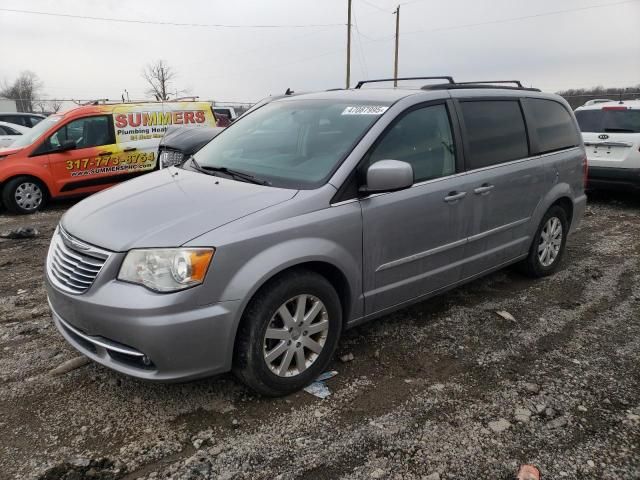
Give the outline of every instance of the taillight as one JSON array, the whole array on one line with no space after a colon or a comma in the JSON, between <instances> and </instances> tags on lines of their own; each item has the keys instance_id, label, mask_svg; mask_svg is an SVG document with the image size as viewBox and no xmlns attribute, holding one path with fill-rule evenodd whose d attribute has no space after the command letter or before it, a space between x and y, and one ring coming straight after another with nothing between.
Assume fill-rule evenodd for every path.
<instances>
[{"instance_id":1,"label":"taillight","mask_svg":"<svg viewBox=\"0 0 640 480\"><path fill-rule=\"evenodd\" d=\"M583 186L585 190L587 189L588 185L588 162L586 154L583 159Z\"/></svg>"},{"instance_id":2,"label":"taillight","mask_svg":"<svg viewBox=\"0 0 640 480\"><path fill-rule=\"evenodd\" d=\"M618 111L625 110L629 109L625 106L609 106L605 107L602 107L602 110L605 111Z\"/></svg>"}]
</instances>

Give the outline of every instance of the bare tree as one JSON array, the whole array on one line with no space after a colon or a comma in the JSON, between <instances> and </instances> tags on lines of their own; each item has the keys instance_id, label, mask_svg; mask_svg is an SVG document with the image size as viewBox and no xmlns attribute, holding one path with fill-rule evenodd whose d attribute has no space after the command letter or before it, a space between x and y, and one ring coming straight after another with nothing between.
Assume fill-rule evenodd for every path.
<instances>
[{"instance_id":1,"label":"bare tree","mask_svg":"<svg viewBox=\"0 0 640 480\"><path fill-rule=\"evenodd\" d=\"M37 74L31 71L23 71L14 82L10 84L5 82L0 89L0 96L15 100L18 111L23 112L33 112L36 100L42 89L43 85Z\"/></svg>"},{"instance_id":2,"label":"bare tree","mask_svg":"<svg viewBox=\"0 0 640 480\"><path fill-rule=\"evenodd\" d=\"M168 100L170 95L170 85L177 75L175 71L164 60L158 60L153 63L147 65L142 73L143 78L146 80L150 88L147 91L148 94L154 96L159 100Z\"/></svg>"},{"instance_id":3,"label":"bare tree","mask_svg":"<svg viewBox=\"0 0 640 480\"><path fill-rule=\"evenodd\" d=\"M43 99L38 101L34 104L40 111L40 113L57 113L61 109L62 103L61 101L55 99L49 100Z\"/></svg>"}]
</instances>

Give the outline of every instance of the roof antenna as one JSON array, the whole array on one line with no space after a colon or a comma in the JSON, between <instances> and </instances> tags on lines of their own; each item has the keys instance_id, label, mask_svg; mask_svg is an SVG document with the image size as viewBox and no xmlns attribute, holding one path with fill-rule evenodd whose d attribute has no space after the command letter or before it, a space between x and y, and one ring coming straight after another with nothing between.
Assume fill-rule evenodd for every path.
<instances>
[{"instance_id":1,"label":"roof antenna","mask_svg":"<svg viewBox=\"0 0 640 480\"><path fill-rule=\"evenodd\" d=\"M294 91L289 88L288 87L285 93L285 95L291 95L295 93Z\"/></svg>"}]
</instances>

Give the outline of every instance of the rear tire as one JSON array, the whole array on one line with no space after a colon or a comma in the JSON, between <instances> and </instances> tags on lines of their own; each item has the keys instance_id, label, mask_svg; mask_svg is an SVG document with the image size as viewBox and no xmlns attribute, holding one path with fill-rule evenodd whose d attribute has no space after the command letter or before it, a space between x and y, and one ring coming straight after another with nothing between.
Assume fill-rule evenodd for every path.
<instances>
[{"instance_id":1,"label":"rear tire","mask_svg":"<svg viewBox=\"0 0 640 480\"><path fill-rule=\"evenodd\" d=\"M47 198L47 194L46 189L41 182L31 177L25 176L20 176L7 181L2 191L2 202L10 213L21 214L29 214L34 213L40 209L45 205Z\"/></svg>"},{"instance_id":2,"label":"rear tire","mask_svg":"<svg viewBox=\"0 0 640 480\"><path fill-rule=\"evenodd\" d=\"M326 369L332 358L342 330L342 312L340 300L335 290L326 278L308 270L297 270L276 278L260 290L250 302L243 316L237 337L234 352L233 373L246 385L260 394L268 396L283 396L299 390L312 382Z\"/></svg>"},{"instance_id":3,"label":"rear tire","mask_svg":"<svg viewBox=\"0 0 640 480\"><path fill-rule=\"evenodd\" d=\"M527 275L534 278L539 278L553 274L557 270L565 251L566 241L569 228L566 211L561 207L555 204L545 214L536 232L527 258L520 263L521 270Z\"/></svg>"}]
</instances>

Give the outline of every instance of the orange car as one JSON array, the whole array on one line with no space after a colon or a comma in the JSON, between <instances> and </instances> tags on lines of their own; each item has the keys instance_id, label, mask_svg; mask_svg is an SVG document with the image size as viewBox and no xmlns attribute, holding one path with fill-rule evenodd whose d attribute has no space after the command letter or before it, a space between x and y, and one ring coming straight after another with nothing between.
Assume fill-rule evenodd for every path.
<instances>
[{"instance_id":1,"label":"orange car","mask_svg":"<svg viewBox=\"0 0 640 480\"><path fill-rule=\"evenodd\" d=\"M78 107L65 113L49 116L8 147L0 150L0 183L2 204L11 212L25 214L34 212L43 206L48 198L59 198L93 193L111 185L154 170L157 163L156 153L159 142L169 125L216 126L216 120L210 104L205 102L159 102L153 103L103 104Z\"/></svg>"}]
</instances>

